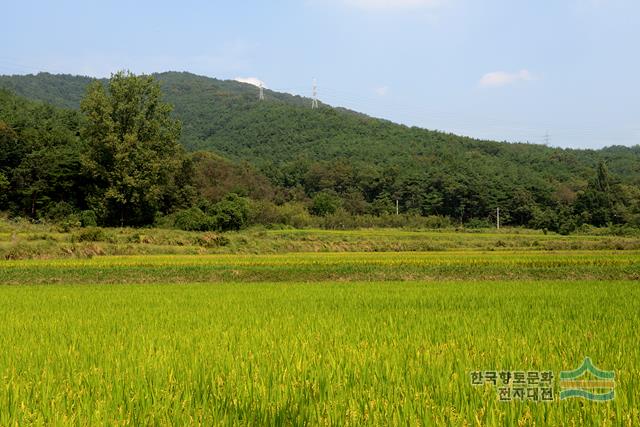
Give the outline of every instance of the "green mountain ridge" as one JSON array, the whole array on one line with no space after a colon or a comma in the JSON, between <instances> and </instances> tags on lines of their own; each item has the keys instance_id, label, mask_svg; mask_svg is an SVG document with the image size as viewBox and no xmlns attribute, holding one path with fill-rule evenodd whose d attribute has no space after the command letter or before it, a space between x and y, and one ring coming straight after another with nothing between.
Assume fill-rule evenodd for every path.
<instances>
[{"instance_id":1,"label":"green mountain ridge","mask_svg":"<svg viewBox=\"0 0 640 427\"><path fill-rule=\"evenodd\" d=\"M222 113L221 106L238 115L242 115L254 110L265 115L261 120L253 121L255 127L261 127L263 121L271 120L269 112L275 104L308 109L312 103L310 98L265 89L266 101L262 103L258 102L258 89L252 85L231 80L221 80L185 72L168 72L151 74L160 82L166 101L174 105L176 114L183 122L184 126L183 140L188 149L207 148L207 139L214 137L211 141L213 146L221 139L228 141L230 133L239 134L238 127L247 127L249 120L229 121L229 114L223 114L216 120L213 113ZM5 88L24 98L41 101L61 108L78 109L87 87L96 78L63 74L53 74L42 72L35 75L0 75L0 88ZM408 127L339 107L330 107L325 104L320 104L325 110L328 108L342 115L342 119L361 119L361 123L344 122L343 125L353 128L355 124L365 124L371 126L382 125L384 130L389 130L384 125L406 130L406 138L412 138L417 133L426 132L418 137L441 135L441 138L453 137L461 141L473 142L494 145L494 148L485 150L490 153L496 151L496 141L483 140L415 127ZM525 146L556 152L596 152L611 153L614 158L614 153L637 154L640 150L640 145L635 147L613 146L597 150L564 149L526 143ZM286 112L295 114L289 126L302 130L305 128L295 120L309 117L302 111L293 109ZM498 142L498 144L520 145L521 143ZM98 79L106 83L108 79ZM195 115L193 110L201 110ZM311 128L315 123L309 122Z\"/></svg>"}]
</instances>

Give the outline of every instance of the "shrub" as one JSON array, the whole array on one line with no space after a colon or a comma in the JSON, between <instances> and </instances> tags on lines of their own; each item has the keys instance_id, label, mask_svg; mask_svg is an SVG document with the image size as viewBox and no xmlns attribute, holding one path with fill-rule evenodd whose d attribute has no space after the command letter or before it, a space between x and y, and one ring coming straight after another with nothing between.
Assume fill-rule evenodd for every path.
<instances>
[{"instance_id":1,"label":"shrub","mask_svg":"<svg viewBox=\"0 0 640 427\"><path fill-rule=\"evenodd\" d=\"M73 206L67 202L61 201L62 202L53 203L48 206L43 216L47 219L59 223L71 216L74 215L75 211Z\"/></svg>"},{"instance_id":2,"label":"shrub","mask_svg":"<svg viewBox=\"0 0 640 427\"><path fill-rule=\"evenodd\" d=\"M112 241L113 239L103 229L94 227L90 227L83 230L72 238L73 241L80 242L89 242Z\"/></svg>"},{"instance_id":3,"label":"shrub","mask_svg":"<svg viewBox=\"0 0 640 427\"><path fill-rule=\"evenodd\" d=\"M59 227L58 227L60 231L66 233L70 231L75 228L81 227L81 222L77 214L72 214L57 222Z\"/></svg>"},{"instance_id":4,"label":"shrub","mask_svg":"<svg viewBox=\"0 0 640 427\"><path fill-rule=\"evenodd\" d=\"M296 228L303 228L317 226L317 218L312 217L306 208L302 203L290 202L277 207L277 214L278 218L277 223L282 224Z\"/></svg>"},{"instance_id":5,"label":"shrub","mask_svg":"<svg viewBox=\"0 0 640 427\"><path fill-rule=\"evenodd\" d=\"M230 194L222 201L214 205L216 229L223 231L239 230L247 225L249 216L249 204L248 199L239 196L235 194Z\"/></svg>"},{"instance_id":6,"label":"shrub","mask_svg":"<svg viewBox=\"0 0 640 427\"><path fill-rule=\"evenodd\" d=\"M171 214L167 215L163 215L159 213L157 213L154 219L153 225L155 228L166 229L176 228L175 221L176 213Z\"/></svg>"},{"instance_id":7,"label":"shrub","mask_svg":"<svg viewBox=\"0 0 640 427\"><path fill-rule=\"evenodd\" d=\"M127 240L129 243L142 244L156 244L156 240L153 235L147 235L139 233L135 233L130 236L129 236Z\"/></svg>"},{"instance_id":8,"label":"shrub","mask_svg":"<svg viewBox=\"0 0 640 427\"><path fill-rule=\"evenodd\" d=\"M228 238L220 234L212 233L204 233L196 238L196 243L200 246L210 248L214 247L227 246L230 242Z\"/></svg>"},{"instance_id":9,"label":"shrub","mask_svg":"<svg viewBox=\"0 0 640 427\"><path fill-rule=\"evenodd\" d=\"M559 234L564 235L568 235L575 231L577 228L576 222L571 218L567 218L561 222L557 230Z\"/></svg>"},{"instance_id":10,"label":"shrub","mask_svg":"<svg viewBox=\"0 0 640 427\"><path fill-rule=\"evenodd\" d=\"M33 258L36 254L31 246L27 244L21 242L19 243L13 244L4 250L0 250L3 259L10 260L26 259Z\"/></svg>"},{"instance_id":11,"label":"shrub","mask_svg":"<svg viewBox=\"0 0 640 427\"><path fill-rule=\"evenodd\" d=\"M489 228L493 228L495 224L493 224L487 220L483 219L479 219L473 218L468 221L464 224L466 228L475 229Z\"/></svg>"},{"instance_id":12,"label":"shrub","mask_svg":"<svg viewBox=\"0 0 640 427\"><path fill-rule=\"evenodd\" d=\"M386 193L381 193L383 194L378 195L375 200L371 203L370 208L370 212L374 215L380 216L383 215L390 215L396 213L396 205L390 196Z\"/></svg>"},{"instance_id":13,"label":"shrub","mask_svg":"<svg viewBox=\"0 0 640 427\"><path fill-rule=\"evenodd\" d=\"M442 229L449 228L453 226L451 219L447 217L439 216L431 215L433 216L423 217L423 227L431 229Z\"/></svg>"},{"instance_id":14,"label":"shrub","mask_svg":"<svg viewBox=\"0 0 640 427\"><path fill-rule=\"evenodd\" d=\"M320 216L326 216L335 213L338 208L340 204L340 200L334 195L330 193L326 192L320 192L314 196L310 210L313 215Z\"/></svg>"},{"instance_id":15,"label":"shrub","mask_svg":"<svg viewBox=\"0 0 640 427\"><path fill-rule=\"evenodd\" d=\"M540 229L550 231L557 231L559 227L559 222L557 213L553 210L549 208L543 210L536 208L533 212L533 217L528 226L535 229Z\"/></svg>"},{"instance_id":16,"label":"shrub","mask_svg":"<svg viewBox=\"0 0 640 427\"><path fill-rule=\"evenodd\" d=\"M187 231L209 231L214 230L216 226L215 219L204 213L199 207L193 207L185 210L179 211L175 214L174 226L179 229Z\"/></svg>"},{"instance_id":17,"label":"shrub","mask_svg":"<svg viewBox=\"0 0 640 427\"><path fill-rule=\"evenodd\" d=\"M80 213L79 218L82 227L96 227L97 225L97 217L96 213L92 210L85 210Z\"/></svg>"},{"instance_id":18,"label":"shrub","mask_svg":"<svg viewBox=\"0 0 640 427\"><path fill-rule=\"evenodd\" d=\"M0 208L4 207L5 200L7 199L7 193L9 189L10 185L10 182L2 172L0 172Z\"/></svg>"},{"instance_id":19,"label":"shrub","mask_svg":"<svg viewBox=\"0 0 640 427\"><path fill-rule=\"evenodd\" d=\"M640 232L637 228L624 224L626 225L609 225L607 232L608 234L616 236L639 236Z\"/></svg>"},{"instance_id":20,"label":"shrub","mask_svg":"<svg viewBox=\"0 0 640 427\"><path fill-rule=\"evenodd\" d=\"M356 221L357 217L350 215L346 210L342 208L338 208L335 212L328 214L324 217L323 226L327 229L352 229L356 228Z\"/></svg>"}]
</instances>

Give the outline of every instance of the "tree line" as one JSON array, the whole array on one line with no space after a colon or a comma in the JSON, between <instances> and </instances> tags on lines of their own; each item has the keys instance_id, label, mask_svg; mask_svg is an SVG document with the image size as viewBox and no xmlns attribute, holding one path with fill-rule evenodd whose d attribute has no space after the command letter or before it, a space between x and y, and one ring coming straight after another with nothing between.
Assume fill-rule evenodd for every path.
<instances>
[{"instance_id":1,"label":"tree line","mask_svg":"<svg viewBox=\"0 0 640 427\"><path fill-rule=\"evenodd\" d=\"M575 153L561 150L553 153L536 146L478 141L401 126L326 107L316 112L283 102L257 103L246 93L226 98L217 111L228 122L199 123L200 140L194 134L198 106L185 111L186 97L178 97L181 114L174 112L155 77L118 72L108 82L94 81L87 87L79 110L63 109L24 99L0 89L0 209L11 215L65 222L75 225L132 226L167 225L192 230L231 230L255 223L300 226L400 225L404 223L438 226L458 224L490 227L497 207L501 207L503 224L569 233L582 225L604 226L615 224L640 227L640 192L637 179L623 179L610 172L604 159L594 159L591 166ZM622 155L613 158L617 167L638 168ZM185 146L199 148L206 151L186 151ZM594 156L588 151L580 156Z\"/></svg>"}]
</instances>

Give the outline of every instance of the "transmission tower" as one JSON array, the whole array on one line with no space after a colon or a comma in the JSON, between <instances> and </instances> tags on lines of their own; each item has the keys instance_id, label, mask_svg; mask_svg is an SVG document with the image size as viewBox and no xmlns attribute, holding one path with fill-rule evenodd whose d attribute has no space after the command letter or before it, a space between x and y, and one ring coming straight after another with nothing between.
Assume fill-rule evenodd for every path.
<instances>
[{"instance_id":1,"label":"transmission tower","mask_svg":"<svg viewBox=\"0 0 640 427\"><path fill-rule=\"evenodd\" d=\"M316 79L314 79L313 84L313 92L312 109L317 109L319 108L318 104L317 89L317 83Z\"/></svg>"},{"instance_id":2,"label":"transmission tower","mask_svg":"<svg viewBox=\"0 0 640 427\"><path fill-rule=\"evenodd\" d=\"M264 101L265 97L264 96L264 88L262 83L260 83L259 88L259 99L260 101Z\"/></svg>"}]
</instances>

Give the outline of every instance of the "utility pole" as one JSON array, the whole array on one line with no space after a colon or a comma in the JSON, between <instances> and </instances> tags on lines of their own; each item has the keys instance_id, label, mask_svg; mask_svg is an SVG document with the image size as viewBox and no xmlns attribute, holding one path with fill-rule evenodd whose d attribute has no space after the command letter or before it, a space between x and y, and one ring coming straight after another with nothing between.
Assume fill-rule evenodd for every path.
<instances>
[{"instance_id":1,"label":"utility pole","mask_svg":"<svg viewBox=\"0 0 640 427\"><path fill-rule=\"evenodd\" d=\"M264 101L265 97L264 96L264 90L263 83L260 83L259 88L259 101Z\"/></svg>"},{"instance_id":2,"label":"utility pole","mask_svg":"<svg viewBox=\"0 0 640 427\"><path fill-rule=\"evenodd\" d=\"M313 81L313 92L312 109L319 109L318 105L317 86L317 82L315 78Z\"/></svg>"},{"instance_id":3,"label":"utility pole","mask_svg":"<svg viewBox=\"0 0 640 427\"><path fill-rule=\"evenodd\" d=\"M549 146L550 136L548 130L545 135L545 145Z\"/></svg>"},{"instance_id":4,"label":"utility pole","mask_svg":"<svg viewBox=\"0 0 640 427\"><path fill-rule=\"evenodd\" d=\"M396 199L396 216L399 216L399 201L400 200Z\"/></svg>"},{"instance_id":5,"label":"utility pole","mask_svg":"<svg viewBox=\"0 0 640 427\"><path fill-rule=\"evenodd\" d=\"M497 228L499 231L500 227L500 209L498 206L497 211Z\"/></svg>"}]
</instances>

